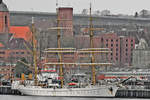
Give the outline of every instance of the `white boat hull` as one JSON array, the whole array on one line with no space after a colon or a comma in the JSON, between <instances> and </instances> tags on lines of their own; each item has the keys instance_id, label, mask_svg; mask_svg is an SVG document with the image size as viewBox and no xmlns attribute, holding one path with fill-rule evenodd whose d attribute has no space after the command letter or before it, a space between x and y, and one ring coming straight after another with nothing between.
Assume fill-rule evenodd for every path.
<instances>
[{"instance_id":1,"label":"white boat hull","mask_svg":"<svg viewBox=\"0 0 150 100\"><path fill-rule=\"evenodd\" d=\"M115 95L118 89L118 87L112 86L103 86L95 87L79 88L64 88L58 89L48 88L44 88L31 86L29 87L20 87L18 90L24 95L39 96L46 96L61 97L115 97ZM109 89L112 88L112 91Z\"/></svg>"}]
</instances>

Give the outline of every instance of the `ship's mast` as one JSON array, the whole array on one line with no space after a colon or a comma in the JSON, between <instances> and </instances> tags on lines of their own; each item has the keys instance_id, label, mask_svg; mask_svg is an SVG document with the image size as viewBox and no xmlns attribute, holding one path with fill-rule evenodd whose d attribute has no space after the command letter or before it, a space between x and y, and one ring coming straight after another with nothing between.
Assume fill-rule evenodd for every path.
<instances>
[{"instance_id":1,"label":"ship's mast","mask_svg":"<svg viewBox=\"0 0 150 100\"><path fill-rule=\"evenodd\" d=\"M61 29L59 28L57 28L57 47L60 48L61 48L61 38L60 40L61 36ZM60 73L59 77L60 75L61 84L61 88L63 88L63 65L60 65L59 70L59 75ZM57 7L56 9L57 13L57 27L61 26L60 25L60 21L59 12L58 13L59 8ZM57 61L60 63L62 63L62 55L59 51L58 53L59 60ZM58 6L58 4L56 5Z\"/></svg>"},{"instance_id":2,"label":"ship's mast","mask_svg":"<svg viewBox=\"0 0 150 100\"><path fill-rule=\"evenodd\" d=\"M53 29L55 30L56 28L57 32L57 48L49 48L43 52L50 53L57 53L59 58L58 63L46 63L46 65L58 65L59 67L59 74L61 82L61 86L62 88L64 84L63 81L63 65L67 65L84 66L91 66L92 68L92 84L94 85L96 84L96 80L95 75L96 77L95 71L95 67L96 65L105 66L112 65L112 63L95 63L95 59L94 54L97 53L108 53L110 52L108 48L94 48L93 31L96 30L103 30L103 28L93 28L92 20L91 7L91 3L90 6L90 28L88 28L90 31L90 48L81 49L77 50L74 48L61 48L61 29L71 29L67 27L60 27L60 21L71 21L68 19L60 19L58 10L58 6L56 10L57 12L57 27L50 28L48 29ZM65 53L74 53L79 54L86 53L91 54L91 62L89 63L64 63L62 60L62 55ZM58 5L57 3L56 5Z\"/></svg>"},{"instance_id":3,"label":"ship's mast","mask_svg":"<svg viewBox=\"0 0 150 100\"><path fill-rule=\"evenodd\" d=\"M33 62L35 74L34 77L34 85L37 86L38 85L37 76L38 72L37 65L37 55L36 44L35 33L35 29L34 18L32 18L32 37L33 51Z\"/></svg>"},{"instance_id":4,"label":"ship's mast","mask_svg":"<svg viewBox=\"0 0 150 100\"><path fill-rule=\"evenodd\" d=\"M57 48L49 48L48 51L50 50L50 52L54 52L58 54L58 59L59 57L58 62L58 63L62 63L62 56L63 52L67 51L65 50L71 50L75 48L61 48L61 29L71 29L67 27L60 27L60 21L70 21L70 19L61 19L59 15L58 1L56 1L56 6L57 20L57 27L49 28L50 29L55 30L56 28L57 32ZM63 65L65 64L60 64L59 67L59 74L61 82L61 87L62 89L64 84L63 77Z\"/></svg>"},{"instance_id":5,"label":"ship's mast","mask_svg":"<svg viewBox=\"0 0 150 100\"><path fill-rule=\"evenodd\" d=\"M90 29L89 28L90 32L90 48L94 48L94 44L93 35L93 28L92 30L93 26L92 20L93 22L92 13L92 7L91 6L92 6L90 2ZM96 84L96 80L95 75L96 77L95 70L95 65L92 65L92 84L95 85ZM93 53L92 51L91 56L91 63L95 63L94 51Z\"/></svg>"}]
</instances>

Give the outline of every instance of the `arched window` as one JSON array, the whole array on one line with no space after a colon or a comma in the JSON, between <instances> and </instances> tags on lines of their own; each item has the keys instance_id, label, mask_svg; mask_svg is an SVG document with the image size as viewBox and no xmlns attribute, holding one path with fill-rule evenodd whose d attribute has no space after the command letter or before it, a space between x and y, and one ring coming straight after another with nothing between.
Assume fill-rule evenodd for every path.
<instances>
[{"instance_id":1,"label":"arched window","mask_svg":"<svg viewBox=\"0 0 150 100\"><path fill-rule=\"evenodd\" d=\"M6 15L5 18L5 27L8 27L8 20Z\"/></svg>"}]
</instances>

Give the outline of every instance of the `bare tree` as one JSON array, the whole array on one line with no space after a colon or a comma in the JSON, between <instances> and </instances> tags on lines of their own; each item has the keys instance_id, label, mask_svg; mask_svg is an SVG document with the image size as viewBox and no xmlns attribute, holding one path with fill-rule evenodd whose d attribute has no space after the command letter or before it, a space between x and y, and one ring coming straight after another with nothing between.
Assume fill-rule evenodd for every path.
<instances>
[{"instance_id":1,"label":"bare tree","mask_svg":"<svg viewBox=\"0 0 150 100\"><path fill-rule=\"evenodd\" d=\"M88 13L88 9L83 9L82 12L83 15L87 15Z\"/></svg>"},{"instance_id":2,"label":"bare tree","mask_svg":"<svg viewBox=\"0 0 150 100\"><path fill-rule=\"evenodd\" d=\"M94 15L101 15L101 12L98 10L97 9L94 13Z\"/></svg>"},{"instance_id":3,"label":"bare tree","mask_svg":"<svg viewBox=\"0 0 150 100\"><path fill-rule=\"evenodd\" d=\"M101 13L102 16L106 16L111 14L112 13L108 10L102 10Z\"/></svg>"}]
</instances>

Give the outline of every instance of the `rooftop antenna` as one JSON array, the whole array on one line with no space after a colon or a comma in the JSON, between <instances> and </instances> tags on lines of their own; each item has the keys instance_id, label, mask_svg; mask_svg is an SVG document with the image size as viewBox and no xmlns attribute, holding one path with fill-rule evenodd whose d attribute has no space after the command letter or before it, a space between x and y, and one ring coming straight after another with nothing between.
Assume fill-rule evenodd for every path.
<instances>
[{"instance_id":1,"label":"rooftop antenna","mask_svg":"<svg viewBox=\"0 0 150 100\"><path fill-rule=\"evenodd\" d=\"M56 0L56 8L58 8L58 0Z\"/></svg>"}]
</instances>

